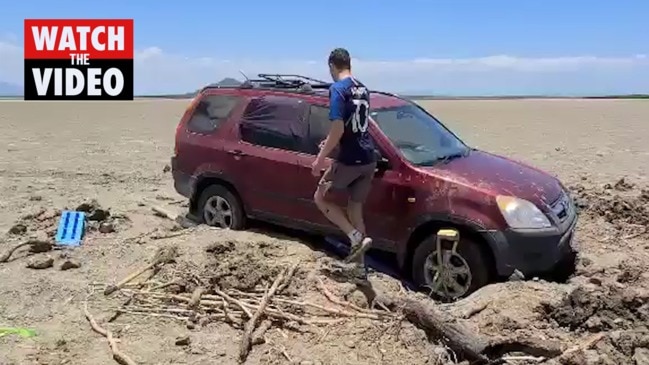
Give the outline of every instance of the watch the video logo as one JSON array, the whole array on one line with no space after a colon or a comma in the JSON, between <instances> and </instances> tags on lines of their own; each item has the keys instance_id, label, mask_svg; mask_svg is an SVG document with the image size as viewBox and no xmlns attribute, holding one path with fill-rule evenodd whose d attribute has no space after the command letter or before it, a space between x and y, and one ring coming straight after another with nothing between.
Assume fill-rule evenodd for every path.
<instances>
[{"instance_id":1,"label":"watch the video logo","mask_svg":"<svg viewBox=\"0 0 649 365\"><path fill-rule=\"evenodd\" d=\"M134 48L132 19L25 19L24 24L24 100L133 100L133 60Z\"/></svg>"}]
</instances>

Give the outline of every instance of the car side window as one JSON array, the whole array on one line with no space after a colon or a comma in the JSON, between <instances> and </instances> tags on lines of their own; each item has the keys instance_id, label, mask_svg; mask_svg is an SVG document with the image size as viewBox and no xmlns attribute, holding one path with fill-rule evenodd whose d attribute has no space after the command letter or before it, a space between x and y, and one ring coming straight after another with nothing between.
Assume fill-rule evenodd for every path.
<instances>
[{"instance_id":1,"label":"car side window","mask_svg":"<svg viewBox=\"0 0 649 365\"><path fill-rule=\"evenodd\" d=\"M319 151L319 145L327 136L331 127L331 123L329 119L329 109L323 106L311 105L310 107L308 123L309 127L309 132L307 140L305 144L305 152L316 155Z\"/></svg>"},{"instance_id":2,"label":"car side window","mask_svg":"<svg viewBox=\"0 0 649 365\"><path fill-rule=\"evenodd\" d=\"M331 122L329 119L329 110L327 107L315 105L311 105L310 107L308 123L309 127L309 132L308 137L305 143L305 152L310 154L317 155L320 149L319 145L327 136L331 127ZM336 148L329 157L336 156L337 154L337 148ZM377 148L377 155L381 155ZM372 143L374 139L371 135ZM374 143L375 147L376 143Z\"/></svg>"},{"instance_id":3,"label":"car side window","mask_svg":"<svg viewBox=\"0 0 649 365\"><path fill-rule=\"evenodd\" d=\"M241 98L231 95L209 95L202 98L198 103L187 125L187 129L191 132L200 133L211 133L218 129L227 119L229 115Z\"/></svg>"},{"instance_id":4,"label":"car side window","mask_svg":"<svg viewBox=\"0 0 649 365\"><path fill-rule=\"evenodd\" d=\"M241 139L246 142L260 146L276 148L293 151L302 151L308 129L303 120L303 104L300 99L293 97L269 95L251 99L244 112L239 127Z\"/></svg>"}]
</instances>

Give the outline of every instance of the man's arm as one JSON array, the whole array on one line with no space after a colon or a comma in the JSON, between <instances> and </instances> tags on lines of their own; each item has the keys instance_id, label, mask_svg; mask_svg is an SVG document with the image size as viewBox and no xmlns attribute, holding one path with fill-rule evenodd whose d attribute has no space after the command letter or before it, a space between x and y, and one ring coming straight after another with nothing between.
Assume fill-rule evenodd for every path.
<instances>
[{"instance_id":1,"label":"man's arm","mask_svg":"<svg viewBox=\"0 0 649 365\"><path fill-rule=\"evenodd\" d=\"M331 127L324 144L318 155L318 159L322 160L331 154L338 144L344 132L344 122L339 119L333 121Z\"/></svg>"},{"instance_id":2,"label":"man's arm","mask_svg":"<svg viewBox=\"0 0 649 365\"><path fill-rule=\"evenodd\" d=\"M317 157L317 161L324 161L325 158L331 154L338 144L344 132L343 111L344 113L344 100L339 90L333 88L330 92L330 103L329 118L332 123L330 130L324 144Z\"/></svg>"}]
</instances>

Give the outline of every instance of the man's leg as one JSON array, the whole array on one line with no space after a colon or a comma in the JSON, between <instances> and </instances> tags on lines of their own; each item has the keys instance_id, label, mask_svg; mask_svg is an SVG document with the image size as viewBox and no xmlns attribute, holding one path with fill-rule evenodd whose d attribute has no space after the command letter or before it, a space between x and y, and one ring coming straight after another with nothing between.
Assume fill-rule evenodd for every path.
<instances>
[{"instance_id":1,"label":"man's leg","mask_svg":"<svg viewBox=\"0 0 649 365\"><path fill-rule=\"evenodd\" d=\"M344 169L341 165L334 163L327 169L319 183L314 196L314 201L318 207L328 219L342 230L350 239L353 243L361 239L362 236L349 221L343 209L335 204L326 200L326 195L329 190L333 188L339 189L344 188L351 183L350 177L345 173Z\"/></svg>"},{"instance_id":2,"label":"man's leg","mask_svg":"<svg viewBox=\"0 0 649 365\"><path fill-rule=\"evenodd\" d=\"M347 215L351 224L359 231L364 235L366 234L366 230L363 218L363 203L356 202L350 199L347 206Z\"/></svg>"},{"instance_id":3,"label":"man's leg","mask_svg":"<svg viewBox=\"0 0 649 365\"><path fill-rule=\"evenodd\" d=\"M364 253L371 247L372 239L366 236L366 230L363 218L363 205L368 196L372 186L372 180L374 175L376 164L372 163L367 165L355 166L356 171L358 176L350 186L350 197L347 208L347 213L351 223L357 230L361 232L364 237L360 244L352 247L350 254L345 261L347 262L356 261L361 263L365 260L358 260L363 258Z\"/></svg>"},{"instance_id":4,"label":"man's leg","mask_svg":"<svg viewBox=\"0 0 649 365\"><path fill-rule=\"evenodd\" d=\"M366 231L363 219L362 211L363 209L363 204L349 199L347 207L347 214L351 224L366 238ZM367 274L365 264L364 255L357 255L355 260L356 266L354 274L357 285L364 285L367 280ZM350 261L348 257L345 261Z\"/></svg>"}]
</instances>

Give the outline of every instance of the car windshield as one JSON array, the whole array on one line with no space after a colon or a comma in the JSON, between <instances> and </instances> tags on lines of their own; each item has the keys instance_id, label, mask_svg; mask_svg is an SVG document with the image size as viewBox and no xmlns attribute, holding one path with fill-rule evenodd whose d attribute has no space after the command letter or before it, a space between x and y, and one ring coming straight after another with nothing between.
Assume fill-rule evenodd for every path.
<instances>
[{"instance_id":1,"label":"car windshield","mask_svg":"<svg viewBox=\"0 0 649 365\"><path fill-rule=\"evenodd\" d=\"M469 148L432 116L416 105L409 104L396 107L372 110L370 114L382 131L400 151L407 160L416 165L423 166L429 166L439 162L448 161L453 158L464 156L470 152Z\"/></svg>"}]
</instances>

